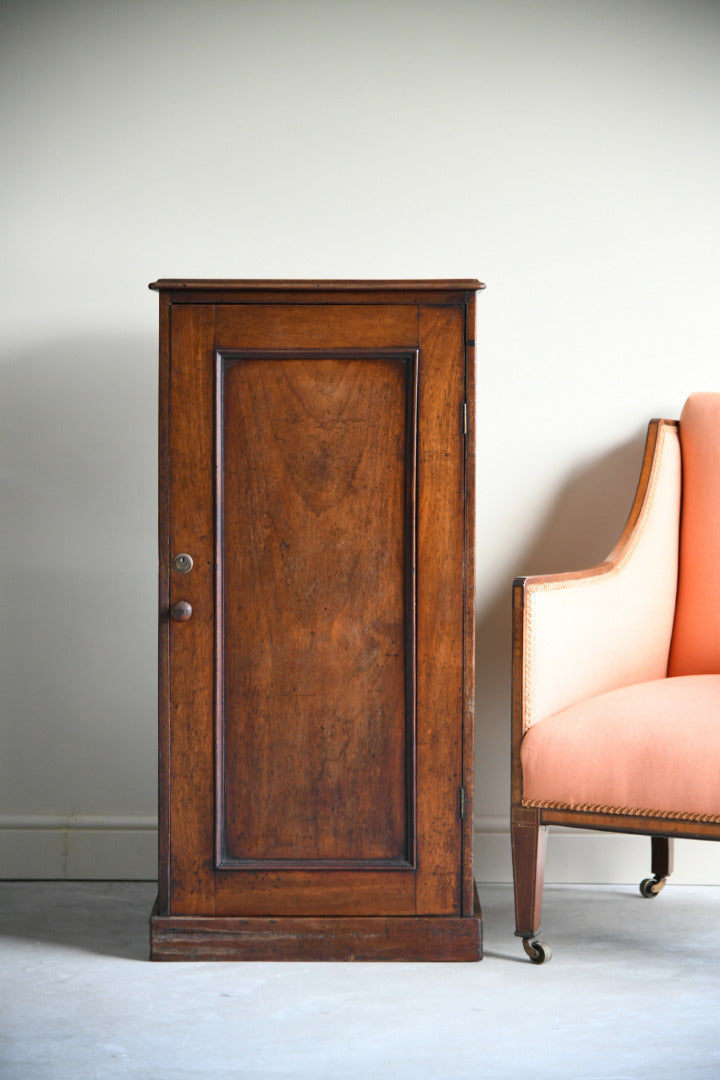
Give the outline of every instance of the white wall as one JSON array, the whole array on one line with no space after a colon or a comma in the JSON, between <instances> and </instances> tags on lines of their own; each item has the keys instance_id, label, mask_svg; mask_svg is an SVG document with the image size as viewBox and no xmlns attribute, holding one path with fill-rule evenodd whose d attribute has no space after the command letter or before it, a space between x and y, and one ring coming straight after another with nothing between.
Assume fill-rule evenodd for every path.
<instances>
[{"instance_id":1,"label":"white wall","mask_svg":"<svg viewBox=\"0 0 720 1080\"><path fill-rule=\"evenodd\" d=\"M122 0L6 0L0 7L1 204L0 287L1 662L0 872L6 876L154 876L155 674L156 297L145 289L155 277L481 277L489 286L479 300L478 663L478 878L508 875L509 587L515 574L587 565L613 546L634 492L645 424L652 415L677 416L689 391L718 387L720 252L720 4L698 0L325 0ZM549 878L572 880L643 876L647 841L573 835L551 841ZM716 846L683 844L679 877L720 880Z\"/></svg>"}]
</instances>

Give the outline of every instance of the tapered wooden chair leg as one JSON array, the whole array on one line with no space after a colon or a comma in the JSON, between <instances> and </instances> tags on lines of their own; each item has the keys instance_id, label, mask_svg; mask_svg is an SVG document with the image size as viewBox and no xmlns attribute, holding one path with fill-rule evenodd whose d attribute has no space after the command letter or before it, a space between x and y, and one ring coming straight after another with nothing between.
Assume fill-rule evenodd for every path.
<instances>
[{"instance_id":1,"label":"tapered wooden chair leg","mask_svg":"<svg viewBox=\"0 0 720 1080\"><path fill-rule=\"evenodd\" d=\"M657 895L664 887L673 870L674 856L673 848L674 844L673 838L652 836L651 841L651 865L652 877L644 879L640 884L640 891L642 895L649 898Z\"/></svg>"},{"instance_id":2,"label":"tapered wooden chair leg","mask_svg":"<svg viewBox=\"0 0 720 1080\"><path fill-rule=\"evenodd\" d=\"M542 904L547 828L539 824L539 815L533 812L520 810L513 811L511 827L516 925L516 935L522 937L526 953L534 963L541 963L550 958L551 952L547 943L534 940L539 932Z\"/></svg>"}]
</instances>

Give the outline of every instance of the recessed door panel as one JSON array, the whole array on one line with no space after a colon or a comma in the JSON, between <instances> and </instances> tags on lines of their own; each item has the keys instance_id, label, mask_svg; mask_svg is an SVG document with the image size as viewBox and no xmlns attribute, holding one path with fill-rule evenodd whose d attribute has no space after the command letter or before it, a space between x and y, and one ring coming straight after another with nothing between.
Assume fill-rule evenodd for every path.
<instances>
[{"instance_id":1,"label":"recessed door panel","mask_svg":"<svg viewBox=\"0 0 720 1080\"><path fill-rule=\"evenodd\" d=\"M217 356L217 406L216 413L219 660L217 699L217 856L219 867L408 866L414 865L414 756L416 351L399 352L220 352Z\"/></svg>"}]
</instances>

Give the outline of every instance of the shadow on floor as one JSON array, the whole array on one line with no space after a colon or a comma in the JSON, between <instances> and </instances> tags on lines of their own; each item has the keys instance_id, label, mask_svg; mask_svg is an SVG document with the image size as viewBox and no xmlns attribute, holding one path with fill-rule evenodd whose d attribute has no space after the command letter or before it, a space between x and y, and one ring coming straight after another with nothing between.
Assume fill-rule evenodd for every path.
<instances>
[{"instance_id":1,"label":"shadow on floor","mask_svg":"<svg viewBox=\"0 0 720 1080\"><path fill-rule=\"evenodd\" d=\"M149 918L156 894L156 884L147 882L8 881L0 883L0 936L67 947L103 956L133 960L149 960L148 928Z\"/></svg>"},{"instance_id":2,"label":"shadow on floor","mask_svg":"<svg viewBox=\"0 0 720 1080\"><path fill-rule=\"evenodd\" d=\"M661 967L680 953L688 962L705 963L708 943L707 926L715 926L720 898L720 888L705 886L670 886L657 899L643 899L634 886L590 886L548 885L544 892L543 929L539 937L549 941L554 953L553 968L571 966L579 958L600 960L618 954L634 964L646 963L651 956L653 966ZM148 923L157 886L148 882L0 881L0 939L66 948L102 957L149 962ZM481 889L486 959L531 967L514 932L512 889L509 885L482 885Z\"/></svg>"}]
</instances>

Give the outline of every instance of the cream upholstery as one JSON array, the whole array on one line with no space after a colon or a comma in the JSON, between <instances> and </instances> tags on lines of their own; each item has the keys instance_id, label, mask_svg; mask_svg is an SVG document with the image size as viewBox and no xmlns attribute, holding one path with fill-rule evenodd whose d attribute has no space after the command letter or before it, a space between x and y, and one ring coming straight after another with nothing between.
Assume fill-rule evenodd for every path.
<instances>
[{"instance_id":1,"label":"cream upholstery","mask_svg":"<svg viewBox=\"0 0 720 1080\"><path fill-rule=\"evenodd\" d=\"M660 678L666 674L674 616L677 579L681 473L680 450L676 428L665 424L659 430L648 490L634 531L625 544L593 572L586 576L558 575L526 582L524 613L524 728L592 695L637 682Z\"/></svg>"}]
</instances>

